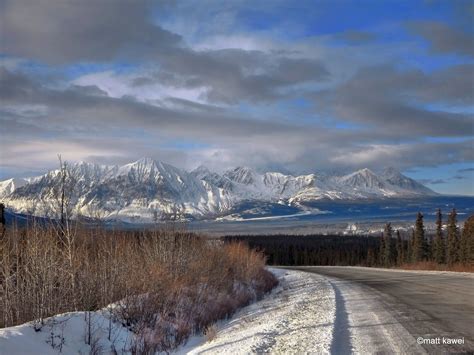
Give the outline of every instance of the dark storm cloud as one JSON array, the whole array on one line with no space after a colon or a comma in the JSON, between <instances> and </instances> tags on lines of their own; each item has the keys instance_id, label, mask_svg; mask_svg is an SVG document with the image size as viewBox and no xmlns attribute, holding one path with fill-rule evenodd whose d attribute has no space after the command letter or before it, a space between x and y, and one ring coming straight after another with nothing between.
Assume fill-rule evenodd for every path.
<instances>
[{"instance_id":1,"label":"dark storm cloud","mask_svg":"<svg viewBox=\"0 0 474 355\"><path fill-rule=\"evenodd\" d=\"M414 33L426 39L431 44L431 50L436 53L454 53L474 57L474 37L472 31L472 23L470 25L471 31L467 32L460 29L454 28L442 22L428 21L420 21L416 22L412 22L408 24L408 28ZM470 21L472 22L472 17Z\"/></svg>"},{"instance_id":2,"label":"dark storm cloud","mask_svg":"<svg viewBox=\"0 0 474 355\"><path fill-rule=\"evenodd\" d=\"M419 79L419 90L413 92L419 99L428 102L435 102L458 105L474 105L474 99L473 93L474 89L474 64L462 64L449 67L435 72L430 75L425 75Z\"/></svg>"},{"instance_id":3,"label":"dark storm cloud","mask_svg":"<svg viewBox=\"0 0 474 355\"><path fill-rule=\"evenodd\" d=\"M302 83L324 81L328 79L330 75L324 64L320 60L313 59L288 57L279 53L233 49L202 51L196 51L189 49L181 48L164 55L160 58L163 72L155 78L160 81L164 80L173 86L191 88L203 87L207 89L206 99L215 102L236 103L243 100L255 102L273 100L281 98L281 90Z\"/></svg>"},{"instance_id":4,"label":"dark storm cloud","mask_svg":"<svg viewBox=\"0 0 474 355\"><path fill-rule=\"evenodd\" d=\"M108 61L118 58L142 62L157 63L160 67L160 72L154 77L144 77L136 78L133 84L137 86L151 84L157 81L174 87L191 88L204 87L207 91L206 95L209 100L219 102L236 103L240 100L258 101L272 100L280 97L280 90L296 84L327 79L330 74L320 61L303 58L291 58L282 53L268 53L235 49L197 51L187 47L180 36L152 23L152 2L144 0L137 1L127 0L110 1L106 0L72 0L58 3L54 0L40 0L31 2L26 0L2 0L1 5L4 14L2 18L2 37L4 54L34 59L51 64L60 64L84 61Z\"/></svg>"},{"instance_id":5,"label":"dark storm cloud","mask_svg":"<svg viewBox=\"0 0 474 355\"><path fill-rule=\"evenodd\" d=\"M472 96L474 65L459 65L430 74L426 74L419 70L399 71L390 66L384 66L363 68L347 81L333 89L322 92L313 96L319 109L323 109L341 119L359 124L372 130L401 137L442 136L448 137L469 136L473 135L473 121L471 115L464 113L456 113L439 109L428 109L426 105L474 105L474 100Z\"/></svg>"},{"instance_id":6,"label":"dark storm cloud","mask_svg":"<svg viewBox=\"0 0 474 355\"><path fill-rule=\"evenodd\" d=\"M89 129L102 129L111 126L118 125L123 129L127 127L136 127L168 132L183 136L199 136L200 138L225 137L231 131L233 136L243 136L247 137L252 135L304 131L290 126L274 122L253 121L239 118L214 110L208 110L205 105L194 104L194 108L199 107L199 110L182 110L156 106L137 101L131 97L115 98L105 96L103 92L95 87L80 87L74 86L64 90L51 89L31 80L22 74L14 73L2 68L0 72L0 99L3 103L11 105L45 105L49 111L47 119L49 125L67 127L71 129L78 129L86 124ZM182 106L184 102L178 100Z\"/></svg>"},{"instance_id":7,"label":"dark storm cloud","mask_svg":"<svg viewBox=\"0 0 474 355\"><path fill-rule=\"evenodd\" d=\"M454 161L459 162L468 162L474 160L474 153L472 149L473 140L469 139L464 141L452 143L429 143L415 142L399 144L378 144L370 145L366 143L359 146L354 146L350 148L344 146L338 149L336 145L330 158L333 165L343 167L348 167L355 168L363 166L376 169L387 165L387 161L391 164L395 164L397 168L403 169L407 169L418 166L429 166L433 167L442 164L448 164Z\"/></svg>"},{"instance_id":8,"label":"dark storm cloud","mask_svg":"<svg viewBox=\"0 0 474 355\"><path fill-rule=\"evenodd\" d=\"M127 56L144 55L164 51L179 45L182 41L180 36L152 24L152 2L145 0L116 0L112 1L100 0L70 0L66 1L46 0L0 0L0 7L2 13L2 51L7 54L20 57L33 58L50 64L59 64L77 61L107 61L120 56Z\"/></svg>"}]
</instances>

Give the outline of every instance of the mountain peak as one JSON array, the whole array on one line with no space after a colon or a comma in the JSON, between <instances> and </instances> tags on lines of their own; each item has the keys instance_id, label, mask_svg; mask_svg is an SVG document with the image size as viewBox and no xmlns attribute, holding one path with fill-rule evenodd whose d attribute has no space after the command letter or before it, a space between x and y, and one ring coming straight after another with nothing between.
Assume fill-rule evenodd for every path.
<instances>
[{"instance_id":1,"label":"mountain peak","mask_svg":"<svg viewBox=\"0 0 474 355\"><path fill-rule=\"evenodd\" d=\"M142 158L141 158L130 164L135 165L153 166L157 166L157 163L159 163L152 158L148 157L144 157Z\"/></svg>"},{"instance_id":2,"label":"mountain peak","mask_svg":"<svg viewBox=\"0 0 474 355\"><path fill-rule=\"evenodd\" d=\"M417 182L401 174L394 168L386 168L383 174L378 175L368 168L362 169L344 176L326 176L322 173L296 176L272 172L261 174L249 167L241 166L228 170L221 175L201 165L190 173L168 164L146 157L122 166L108 166L82 162L71 165L77 175L77 210L87 214L91 208L99 208L113 219L119 216L126 218L134 218L138 215L149 219L151 211L161 211L166 215L177 210L182 215L207 217L229 212L241 205L245 201L255 201L262 204L279 202L287 204L326 199L337 200L353 200L369 198L404 197L434 195L435 193ZM57 170L34 179L20 180L12 179L0 182L0 196L13 208L18 211L25 211L26 201L33 201L41 197L47 197L51 186L57 183Z\"/></svg>"},{"instance_id":3,"label":"mountain peak","mask_svg":"<svg viewBox=\"0 0 474 355\"><path fill-rule=\"evenodd\" d=\"M196 176L207 175L211 173L211 172L207 167L203 165L199 165L198 167L191 171L191 175L192 174Z\"/></svg>"},{"instance_id":4,"label":"mountain peak","mask_svg":"<svg viewBox=\"0 0 474 355\"><path fill-rule=\"evenodd\" d=\"M29 182L25 179L19 178L12 178L4 181L0 181L0 196L4 196L8 195L13 192L18 188L19 188L23 186Z\"/></svg>"},{"instance_id":5,"label":"mountain peak","mask_svg":"<svg viewBox=\"0 0 474 355\"><path fill-rule=\"evenodd\" d=\"M368 168L364 168L357 171L353 173L346 175L339 179L344 185L349 186L355 188L367 188L372 189L377 188L379 189L384 187L384 184L378 176Z\"/></svg>"},{"instance_id":6,"label":"mountain peak","mask_svg":"<svg viewBox=\"0 0 474 355\"><path fill-rule=\"evenodd\" d=\"M398 188L400 188L414 192L424 194L431 195L435 195L436 193L430 189L418 182L404 175L399 171L395 168L389 167L383 171L382 176L386 182Z\"/></svg>"},{"instance_id":7,"label":"mountain peak","mask_svg":"<svg viewBox=\"0 0 474 355\"><path fill-rule=\"evenodd\" d=\"M400 171L397 169L393 167L388 167L382 170L382 176L387 177L399 176L402 175Z\"/></svg>"},{"instance_id":8,"label":"mountain peak","mask_svg":"<svg viewBox=\"0 0 474 355\"><path fill-rule=\"evenodd\" d=\"M254 170L248 167L237 167L232 169L225 172L224 176L233 181L239 183L246 185L249 185L254 183L256 179L256 174Z\"/></svg>"},{"instance_id":9,"label":"mountain peak","mask_svg":"<svg viewBox=\"0 0 474 355\"><path fill-rule=\"evenodd\" d=\"M368 175L375 175L375 173L371 170L368 168L364 168L359 170L355 173L358 173Z\"/></svg>"}]
</instances>

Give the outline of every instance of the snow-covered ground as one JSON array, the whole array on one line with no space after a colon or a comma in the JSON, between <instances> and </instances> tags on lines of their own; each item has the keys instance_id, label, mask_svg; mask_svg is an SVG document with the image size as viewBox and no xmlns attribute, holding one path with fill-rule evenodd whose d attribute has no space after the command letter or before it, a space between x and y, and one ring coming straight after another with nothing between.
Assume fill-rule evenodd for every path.
<instances>
[{"instance_id":1,"label":"snow-covered ground","mask_svg":"<svg viewBox=\"0 0 474 355\"><path fill-rule=\"evenodd\" d=\"M410 333L390 314L377 291L368 289L355 283L304 272L279 269L270 269L278 276L280 285L262 300L241 309L231 319L222 321L215 325L216 335L208 340L205 335L191 337L187 343L176 350L175 354L237 354L260 353L292 354L299 353L327 353L340 354L357 353L361 354L384 353L410 354L417 353L425 353ZM88 333L84 312L74 312L50 318L40 332L36 332L31 323L9 328L0 329L0 355L31 354L88 354L92 348L83 341ZM114 348L118 354L128 354L133 335L119 324L111 323L105 312L94 312L92 320L92 340L101 351L98 353L110 354Z\"/></svg>"},{"instance_id":2,"label":"snow-covered ground","mask_svg":"<svg viewBox=\"0 0 474 355\"><path fill-rule=\"evenodd\" d=\"M59 315L46 319L41 329L36 325L32 322L17 326L0 329L0 355L29 355L38 354L45 355L68 354L92 354L94 350L99 354L111 354L115 351L119 354L129 354L128 350L133 343L133 333L120 324L110 321L109 313L105 310L96 312L71 312ZM90 333L90 346L88 339ZM91 317L89 322L87 316Z\"/></svg>"},{"instance_id":3,"label":"snow-covered ground","mask_svg":"<svg viewBox=\"0 0 474 355\"><path fill-rule=\"evenodd\" d=\"M191 338L186 345L176 352L180 354L234 354L263 353L298 353L302 352L321 353L328 353L331 347L335 305L335 299L331 284L324 278L317 275L294 271L271 269L279 277L280 285L268 296L261 301L244 308L234 315L232 319L218 324L218 331L214 340L207 342L204 336Z\"/></svg>"},{"instance_id":4,"label":"snow-covered ground","mask_svg":"<svg viewBox=\"0 0 474 355\"><path fill-rule=\"evenodd\" d=\"M214 340L208 341L203 337L193 337L186 345L178 350L177 354L235 354L260 353L285 354L317 353L348 354L352 353L363 354L383 353L392 354L415 354L426 353L416 342L412 335L408 333L402 325L398 323L386 309L378 294L351 282L342 281L304 272L272 269L280 278L280 285L266 298L241 310L230 320L217 325L218 330Z\"/></svg>"}]
</instances>

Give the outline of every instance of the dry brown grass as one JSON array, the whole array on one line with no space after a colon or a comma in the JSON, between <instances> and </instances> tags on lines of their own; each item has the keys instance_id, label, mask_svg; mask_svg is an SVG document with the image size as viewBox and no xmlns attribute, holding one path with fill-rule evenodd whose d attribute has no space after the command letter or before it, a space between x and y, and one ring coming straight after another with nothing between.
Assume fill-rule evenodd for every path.
<instances>
[{"instance_id":1,"label":"dry brown grass","mask_svg":"<svg viewBox=\"0 0 474 355\"><path fill-rule=\"evenodd\" d=\"M464 272L470 272L470 273L474 272L474 264L466 264L458 263L451 265L443 264L439 264L435 262L427 261L423 262L419 262L415 263L404 264L396 268L408 270L422 270L443 271Z\"/></svg>"},{"instance_id":2,"label":"dry brown grass","mask_svg":"<svg viewBox=\"0 0 474 355\"><path fill-rule=\"evenodd\" d=\"M204 332L205 337L208 342L212 341L216 338L218 330L217 326L214 324L207 326Z\"/></svg>"}]
</instances>

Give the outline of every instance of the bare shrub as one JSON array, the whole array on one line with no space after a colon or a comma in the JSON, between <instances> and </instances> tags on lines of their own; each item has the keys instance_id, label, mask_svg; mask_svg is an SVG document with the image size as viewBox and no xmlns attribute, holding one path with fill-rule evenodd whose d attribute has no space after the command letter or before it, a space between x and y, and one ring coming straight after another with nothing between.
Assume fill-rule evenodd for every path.
<instances>
[{"instance_id":1,"label":"bare shrub","mask_svg":"<svg viewBox=\"0 0 474 355\"><path fill-rule=\"evenodd\" d=\"M133 346L138 354L155 351L167 351L181 344L191 335L207 329L218 320L229 316L238 308L261 296L275 286L277 281L273 275L264 269L265 261L264 256L242 244L226 244L209 242L205 237L190 233L181 228L169 227L163 229L132 231L108 230L96 225L85 228L66 219L67 229L60 229L53 223L49 224L32 221L24 228L14 226L8 227L0 241L0 328L35 320L36 330L41 331L45 318L57 314L75 310L92 311L108 307L107 312L114 321L118 321L137 334ZM89 326L85 342L92 346L94 341L92 331Z\"/></svg>"},{"instance_id":2,"label":"bare shrub","mask_svg":"<svg viewBox=\"0 0 474 355\"><path fill-rule=\"evenodd\" d=\"M206 339L209 342L215 339L217 335L218 329L216 325L214 324L207 326L204 332Z\"/></svg>"}]
</instances>

